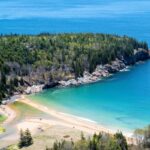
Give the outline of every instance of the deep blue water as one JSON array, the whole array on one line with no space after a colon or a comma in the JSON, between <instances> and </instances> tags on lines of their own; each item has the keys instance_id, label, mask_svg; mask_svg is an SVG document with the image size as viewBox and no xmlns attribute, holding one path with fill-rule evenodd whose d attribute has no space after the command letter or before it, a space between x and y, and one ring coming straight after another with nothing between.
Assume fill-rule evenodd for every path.
<instances>
[{"instance_id":1,"label":"deep blue water","mask_svg":"<svg viewBox=\"0 0 150 150\"><path fill-rule=\"evenodd\" d=\"M138 39L146 41L150 44L150 1L148 0L102 0L91 0L93 1L85 0L26 0L0 0L0 33L14 33L35 34L43 32L49 32L53 33L64 32L95 32L110 33L122 35L127 35L132 36Z\"/></svg>"},{"instance_id":2,"label":"deep blue water","mask_svg":"<svg viewBox=\"0 0 150 150\"><path fill-rule=\"evenodd\" d=\"M150 75L150 61L137 65L131 68L131 71L121 72L107 79L93 84L85 85L77 87L57 89L57 88L52 89L44 91L38 94L29 97L37 101L48 107L49 106L64 112L71 113L71 114L90 119L97 122L116 130L119 129L125 131L133 131L134 129L147 126L150 122Z\"/></svg>"},{"instance_id":3,"label":"deep blue water","mask_svg":"<svg viewBox=\"0 0 150 150\"><path fill-rule=\"evenodd\" d=\"M60 32L98 32L132 36L140 40L148 42L150 46L150 0L91 0L93 1L85 0L13 0L0 0L0 33L7 34L11 33L30 34L37 34L43 32L57 33ZM88 118L110 127L117 129L132 130L138 127L143 127L150 123L150 69L150 62L146 62L146 63L133 67L130 72L120 73L104 81L75 88L53 89L40 93L32 97L34 99L65 112L70 112L75 115Z\"/></svg>"}]
</instances>

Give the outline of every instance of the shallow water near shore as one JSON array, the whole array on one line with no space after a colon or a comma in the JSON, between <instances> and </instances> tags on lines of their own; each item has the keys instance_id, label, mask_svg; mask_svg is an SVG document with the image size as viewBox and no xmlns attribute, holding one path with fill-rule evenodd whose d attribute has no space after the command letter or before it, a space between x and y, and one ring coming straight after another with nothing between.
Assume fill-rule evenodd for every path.
<instances>
[{"instance_id":1,"label":"shallow water near shore","mask_svg":"<svg viewBox=\"0 0 150 150\"><path fill-rule=\"evenodd\" d=\"M130 71L122 72L118 73L107 79L100 81L96 83L84 85L77 87L57 88L49 89L37 94L30 95L29 98L36 102L38 102L50 108L55 109L58 111L68 113L77 116L92 120L111 129L116 130L121 130L126 132L130 132L134 131L134 129L143 127L147 126L150 122L150 117L149 119L150 113L150 78L149 76L150 72L150 61L147 61L136 65L130 68Z\"/></svg>"}]
</instances>

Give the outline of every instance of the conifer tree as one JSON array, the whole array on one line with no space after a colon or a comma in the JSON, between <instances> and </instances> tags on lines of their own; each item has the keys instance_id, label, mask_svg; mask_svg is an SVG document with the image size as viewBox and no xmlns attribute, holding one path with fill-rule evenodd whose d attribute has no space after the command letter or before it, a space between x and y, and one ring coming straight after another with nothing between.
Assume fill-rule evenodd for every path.
<instances>
[{"instance_id":1,"label":"conifer tree","mask_svg":"<svg viewBox=\"0 0 150 150\"><path fill-rule=\"evenodd\" d=\"M30 132L28 128L25 132L26 142L27 147L28 146L33 144L33 140Z\"/></svg>"},{"instance_id":2,"label":"conifer tree","mask_svg":"<svg viewBox=\"0 0 150 150\"><path fill-rule=\"evenodd\" d=\"M24 133L21 129L20 134L20 140L18 145L20 148L29 146L33 144L33 140L30 132L29 129L26 129L26 131Z\"/></svg>"}]
</instances>

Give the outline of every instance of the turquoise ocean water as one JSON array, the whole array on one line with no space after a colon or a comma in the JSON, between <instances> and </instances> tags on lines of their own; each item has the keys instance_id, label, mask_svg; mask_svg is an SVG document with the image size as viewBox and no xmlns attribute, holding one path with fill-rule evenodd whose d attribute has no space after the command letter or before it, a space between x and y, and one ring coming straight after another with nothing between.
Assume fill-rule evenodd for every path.
<instances>
[{"instance_id":1,"label":"turquoise ocean water","mask_svg":"<svg viewBox=\"0 0 150 150\"><path fill-rule=\"evenodd\" d=\"M78 87L64 88L57 88L46 90L40 93L30 96L31 99L39 102L43 104L48 107L49 106L63 112L70 113L74 115L93 120L112 129L118 130L119 129L125 131L132 131L137 128L144 127L150 123L150 75L150 61L144 62L146 63L139 64L131 68L131 71L121 72L102 81L97 82L92 84L84 85Z\"/></svg>"},{"instance_id":2,"label":"turquoise ocean water","mask_svg":"<svg viewBox=\"0 0 150 150\"><path fill-rule=\"evenodd\" d=\"M60 32L94 32L115 34L132 36L140 40L144 40L150 44L150 0L91 0L93 1L85 0L20 0L0 0L0 33L5 34L13 33L28 34L37 34L43 32L57 33ZM150 123L150 60L142 64L133 67L131 71L119 73L106 80L95 83L74 88L54 89L48 90L33 96L32 99L38 101L47 106L52 106L62 112L68 112L74 115L90 119L109 127L110 128L117 129L132 130L138 127L143 127Z\"/></svg>"}]
</instances>

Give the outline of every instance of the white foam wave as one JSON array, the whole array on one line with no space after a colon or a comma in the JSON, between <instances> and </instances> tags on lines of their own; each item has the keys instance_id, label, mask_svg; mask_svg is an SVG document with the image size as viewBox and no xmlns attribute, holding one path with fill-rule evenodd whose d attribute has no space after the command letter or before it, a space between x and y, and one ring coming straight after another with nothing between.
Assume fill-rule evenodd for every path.
<instances>
[{"instance_id":1,"label":"white foam wave","mask_svg":"<svg viewBox=\"0 0 150 150\"><path fill-rule=\"evenodd\" d=\"M87 118L76 116L74 115L61 112L59 112L60 114L70 117L76 118L81 120L86 121L93 123L97 123L97 122Z\"/></svg>"}]
</instances>

